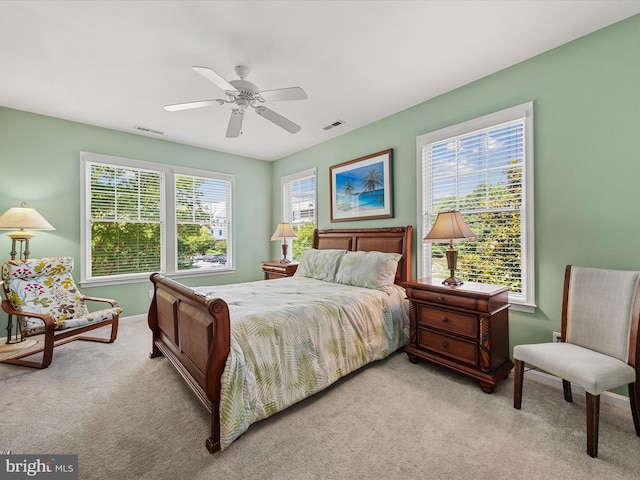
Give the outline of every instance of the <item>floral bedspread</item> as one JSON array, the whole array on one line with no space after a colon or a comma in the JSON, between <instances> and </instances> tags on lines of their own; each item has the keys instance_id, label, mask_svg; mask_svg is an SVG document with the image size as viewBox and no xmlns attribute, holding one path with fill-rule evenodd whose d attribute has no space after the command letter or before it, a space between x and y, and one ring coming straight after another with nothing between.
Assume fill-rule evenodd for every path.
<instances>
[{"instance_id":1,"label":"floral bedspread","mask_svg":"<svg viewBox=\"0 0 640 480\"><path fill-rule=\"evenodd\" d=\"M231 323L231 347L222 379L220 408L221 430L221 449L226 448L255 422L270 416L329 386L340 378L370 362L384 358L407 343L409 318L405 290L397 286L389 293L378 290L337 284L303 277L290 277L239 284L195 288L200 292L223 299L229 304Z\"/></svg>"}]
</instances>

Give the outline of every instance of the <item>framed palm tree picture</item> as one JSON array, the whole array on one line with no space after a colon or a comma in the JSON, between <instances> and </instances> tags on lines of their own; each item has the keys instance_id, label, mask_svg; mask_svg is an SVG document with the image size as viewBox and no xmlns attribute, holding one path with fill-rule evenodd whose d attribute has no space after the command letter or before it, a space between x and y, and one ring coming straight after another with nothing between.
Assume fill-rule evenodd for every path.
<instances>
[{"instance_id":1,"label":"framed palm tree picture","mask_svg":"<svg viewBox=\"0 0 640 480\"><path fill-rule=\"evenodd\" d=\"M371 219L393 218L393 189L392 164L393 150L389 149L330 167L331 222Z\"/></svg>"}]
</instances>

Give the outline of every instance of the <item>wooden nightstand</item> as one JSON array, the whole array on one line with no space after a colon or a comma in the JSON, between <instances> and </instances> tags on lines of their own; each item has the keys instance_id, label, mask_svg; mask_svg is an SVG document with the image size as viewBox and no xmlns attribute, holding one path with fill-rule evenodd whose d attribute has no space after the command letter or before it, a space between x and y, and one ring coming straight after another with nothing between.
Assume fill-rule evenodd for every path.
<instances>
[{"instance_id":1,"label":"wooden nightstand","mask_svg":"<svg viewBox=\"0 0 640 480\"><path fill-rule=\"evenodd\" d=\"M410 303L410 343L405 349L411 362L415 363L421 358L447 367L477 380L485 393L493 393L497 384L501 379L506 378L513 367L509 354L508 295L509 287L466 282L459 286L447 286L442 284L442 279L431 278L409 281L406 285L407 296Z\"/></svg>"},{"instance_id":2,"label":"wooden nightstand","mask_svg":"<svg viewBox=\"0 0 640 480\"><path fill-rule=\"evenodd\" d=\"M264 273L264 279L267 280L273 279L293 276L296 271L298 266L298 262L285 263L281 263L277 261L262 262L262 269Z\"/></svg>"}]
</instances>

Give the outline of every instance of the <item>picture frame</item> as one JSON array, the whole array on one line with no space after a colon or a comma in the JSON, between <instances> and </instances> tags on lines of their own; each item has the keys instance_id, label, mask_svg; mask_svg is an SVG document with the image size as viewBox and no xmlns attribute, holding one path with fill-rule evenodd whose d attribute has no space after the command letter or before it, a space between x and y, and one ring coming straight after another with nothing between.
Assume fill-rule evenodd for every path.
<instances>
[{"instance_id":1,"label":"picture frame","mask_svg":"<svg viewBox=\"0 0 640 480\"><path fill-rule=\"evenodd\" d=\"M388 149L330 167L330 184L331 222L373 219L393 218L393 149Z\"/></svg>"}]
</instances>

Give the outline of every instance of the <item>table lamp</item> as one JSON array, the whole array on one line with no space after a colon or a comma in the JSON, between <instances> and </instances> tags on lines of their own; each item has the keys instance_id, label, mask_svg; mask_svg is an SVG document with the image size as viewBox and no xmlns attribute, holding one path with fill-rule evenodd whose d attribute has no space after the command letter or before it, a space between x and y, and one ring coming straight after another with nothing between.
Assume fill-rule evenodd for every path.
<instances>
[{"instance_id":1,"label":"table lamp","mask_svg":"<svg viewBox=\"0 0 640 480\"><path fill-rule=\"evenodd\" d=\"M12 240L12 244L11 259L15 261L17 252L16 247L16 242L20 242L20 249L21 251L19 259L22 260L22 256L26 261L30 255L29 246L29 241L35 234L25 231L25 229L34 230L54 230L56 229L33 208L28 206L23 202L20 206L12 207L0 216L0 230L11 230L16 229L18 230L7 234ZM24 252L22 252L22 245L24 242Z\"/></svg>"},{"instance_id":2,"label":"table lamp","mask_svg":"<svg viewBox=\"0 0 640 480\"><path fill-rule=\"evenodd\" d=\"M293 231L291 227L288 223L279 223L274 233L271 238L271 241L282 240L282 251L283 257L280 261L280 263L290 263L290 261L287 257L288 249L287 238L297 238L297 235Z\"/></svg>"},{"instance_id":3,"label":"table lamp","mask_svg":"<svg viewBox=\"0 0 640 480\"><path fill-rule=\"evenodd\" d=\"M464 283L454 276L457 268L457 251L453 246L453 241L469 241L478 239L476 235L468 226L459 211L449 211L439 213L432 228L424 238L425 242L434 242L449 241L449 247L446 251L447 267L450 271L450 277L441 282L445 285L460 285Z\"/></svg>"}]
</instances>

